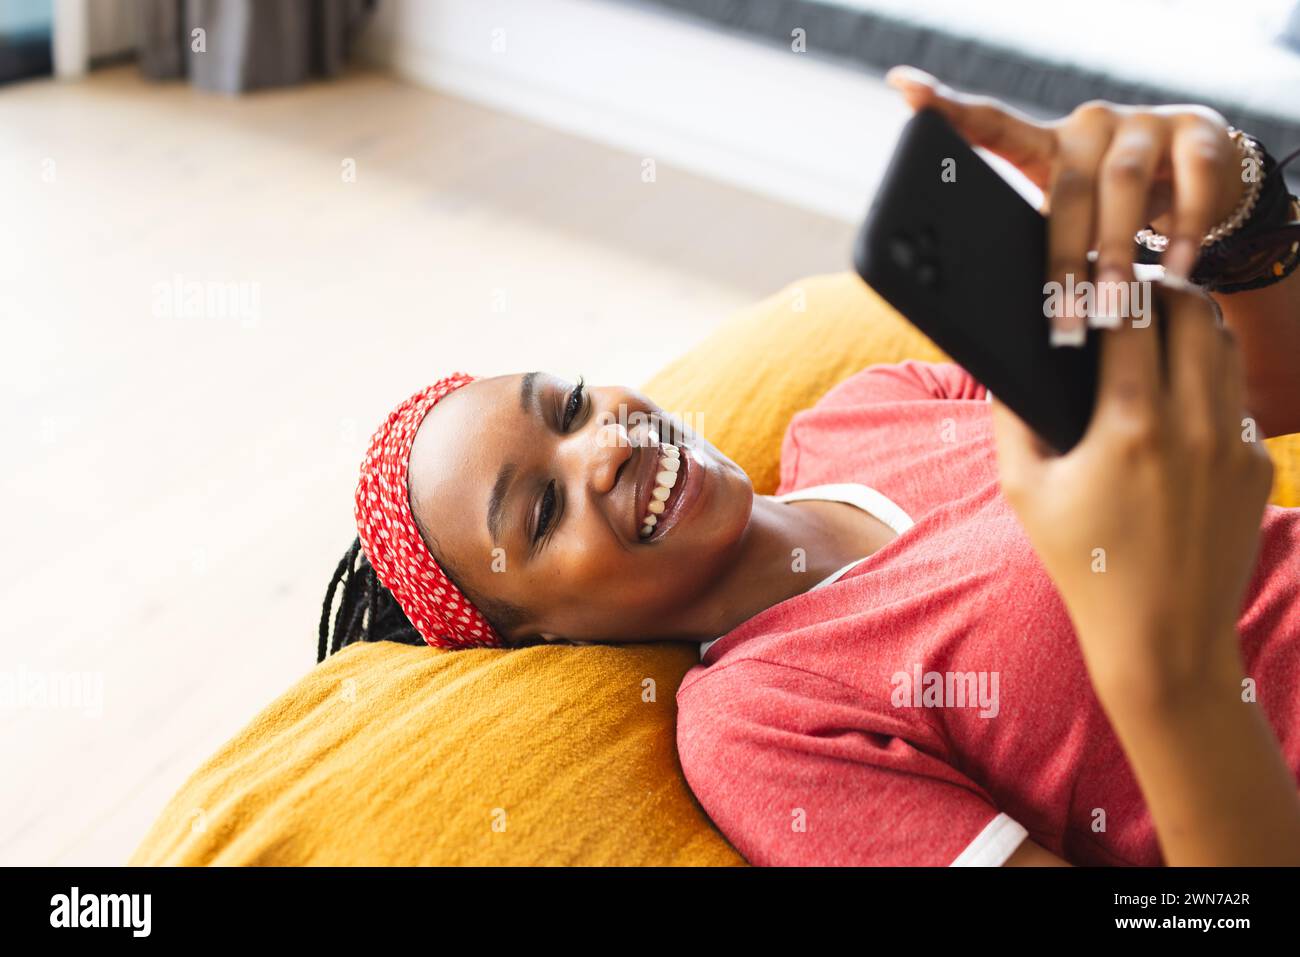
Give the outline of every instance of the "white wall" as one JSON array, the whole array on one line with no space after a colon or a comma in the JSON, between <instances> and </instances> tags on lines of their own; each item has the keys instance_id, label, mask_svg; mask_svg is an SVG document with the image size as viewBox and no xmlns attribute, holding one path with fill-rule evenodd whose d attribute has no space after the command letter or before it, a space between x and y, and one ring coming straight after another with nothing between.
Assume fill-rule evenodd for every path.
<instances>
[{"instance_id":1,"label":"white wall","mask_svg":"<svg viewBox=\"0 0 1300 957\"><path fill-rule=\"evenodd\" d=\"M648 8L594 0L384 0L362 43L363 54L416 82L845 220L859 219L883 170L898 128L908 114L891 90L872 75L738 37Z\"/></svg>"},{"instance_id":2,"label":"white wall","mask_svg":"<svg viewBox=\"0 0 1300 957\"><path fill-rule=\"evenodd\" d=\"M69 78L83 75L89 68L89 51L88 0L55 0L53 7L52 52L55 75Z\"/></svg>"},{"instance_id":3,"label":"white wall","mask_svg":"<svg viewBox=\"0 0 1300 957\"><path fill-rule=\"evenodd\" d=\"M131 50L134 45L134 13L131 0L54 0L53 8L54 18L52 42L55 74L61 77L72 78L86 74L92 60L116 55Z\"/></svg>"}]
</instances>

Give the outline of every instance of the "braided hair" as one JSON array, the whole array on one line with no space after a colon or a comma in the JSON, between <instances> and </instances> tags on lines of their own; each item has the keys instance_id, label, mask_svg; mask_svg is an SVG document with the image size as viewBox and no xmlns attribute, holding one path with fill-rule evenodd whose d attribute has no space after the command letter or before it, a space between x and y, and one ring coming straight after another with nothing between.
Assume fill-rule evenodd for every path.
<instances>
[{"instance_id":1,"label":"braided hair","mask_svg":"<svg viewBox=\"0 0 1300 957\"><path fill-rule=\"evenodd\" d=\"M330 582L323 602L320 621L317 663L349 644L359 641L393 641L405 644L422 645L426 642L406 616L389 590L380 583L361 546L360 539L356 538L339 563ZM339 598L337 610L331 618L336 593Z\"/></svg>"},{"instance_id":2,"label":"braided hair","mask_svg":"<svg viewBox=\"0 0 1300 957\"><path fill-rule=\"evenodd\" d=\"M413 645L426 645L425 641L391 593L379 580L364 552L358 536L353 542L339 563L326 591L319 622L317 664L348 645L360 641L389 641ZM470 598L480 608L509 648L537 643L541 639L532 638L514 642L504 637L524 620L525 612L516 605L482 596ZM434 557L462 591L442 560Z\"/></svg>"}]
</instances>

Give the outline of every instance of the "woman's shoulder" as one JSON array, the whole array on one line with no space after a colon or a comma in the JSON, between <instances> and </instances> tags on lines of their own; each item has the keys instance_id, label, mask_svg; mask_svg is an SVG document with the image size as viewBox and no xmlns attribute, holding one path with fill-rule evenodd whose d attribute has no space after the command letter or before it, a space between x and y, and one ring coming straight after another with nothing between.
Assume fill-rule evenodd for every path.
<instances>
[{"instance_id":1,"label":"woman's shoulder","mask_svg":"<svg viewBox=\"0 0 1300 957\"><path fill-rule=\"evenodd\" d=\"M887 495L893 482L912 473L908 450L932 450L935 417L952 418L984 413L987 393L964 369L954 364L907 360L899 363L876 365L853 374L828 391L816 404L792 417L782 441L778 494L813 484L854 481L885 489Z\"/></svg>"},{"instance_id":2,"label":"woman's shoulder","mask_svg":"<svg viewBox=\"0 0 1300 957\"><path fill-rule=\"evenodd\" d=\"M964 369L952 362L939 363L909 359L896 363L873 365L853 374L829 390L812 408L820 410L905 401L947 399L984 399L983 389Z\"/></svg>"}]
</instances>

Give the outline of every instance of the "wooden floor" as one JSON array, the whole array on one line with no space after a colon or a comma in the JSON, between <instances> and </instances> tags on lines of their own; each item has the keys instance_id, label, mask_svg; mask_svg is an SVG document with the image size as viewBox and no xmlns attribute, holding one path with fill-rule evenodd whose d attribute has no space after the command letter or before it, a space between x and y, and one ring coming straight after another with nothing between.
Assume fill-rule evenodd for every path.
<instances>
[{"instance_id":1,"label":"wooden floor","mask_svg":"<svg viewBox=\"0 0 1300 957\"><path fill-rule=\"evenodd\" d=\"M456 367L485 374L536 368L636 384L728 313L803 275L845 268L853 228L660 166L653 183L642 182L643 160L373 74L243 99L215 98L178 85L147 86L126 66L78 83L38 82L0 88L0 439L6 546L0 556L0 864L114 864L124 862L166 800L203 759L312 665L322 589L353 532L350 497L364 442L384 411L417 387ZM247 309L187 317L170 290L217 290L241 283ZM72 675L84 693L49 706L36 693ZM343 181L346 161L355 161L355 182Z\"/></svg>"}]
</instances>

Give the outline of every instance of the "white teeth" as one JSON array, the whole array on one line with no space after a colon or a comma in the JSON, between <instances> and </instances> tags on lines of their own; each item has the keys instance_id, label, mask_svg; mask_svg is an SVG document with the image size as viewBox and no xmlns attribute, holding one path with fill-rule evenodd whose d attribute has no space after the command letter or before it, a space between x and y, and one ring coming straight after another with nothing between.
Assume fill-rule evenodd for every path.
<instances>
[{"instance_id":1,"label":"white teeth","mask_svg":"<svg viewBox=\"0 0 1300 957\"><path fill-rule=\"evenodd\" d=\"M660 447L659 470L655 476L656 485L652 491L647 513L639 530L640 537L648 539L653 533L659 517L665 510L665 504L676 484L681 467L680 450L673 445L663 444Z\"/></svg>"}]
</instances>

